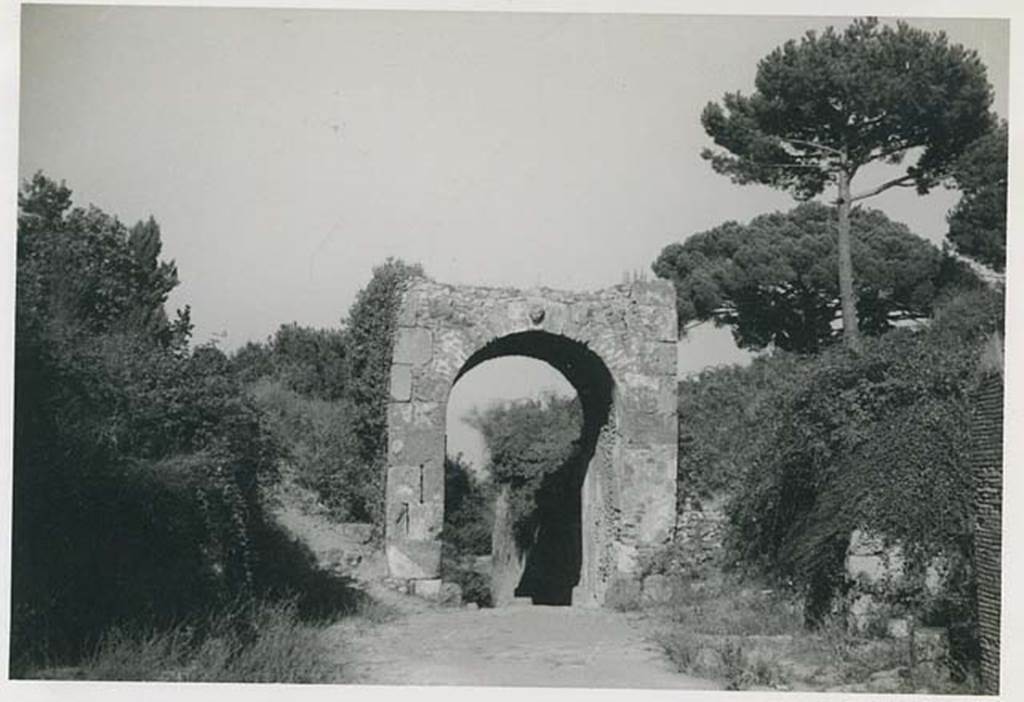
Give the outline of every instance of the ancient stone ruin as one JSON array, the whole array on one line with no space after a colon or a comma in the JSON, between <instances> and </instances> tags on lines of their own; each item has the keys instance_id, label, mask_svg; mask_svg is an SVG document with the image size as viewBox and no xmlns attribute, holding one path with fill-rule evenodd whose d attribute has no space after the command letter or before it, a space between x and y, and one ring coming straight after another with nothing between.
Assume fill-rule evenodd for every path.
<instances>
[{"instance_id":1,"label":"ancient stone ruin","mask_svg":"<svg viewBox=\"0 0 1024 702\"><path fill-rule=\"evenodd\" d=\"M453 286L417 278L406 291L400 307L395 338L388 419L389 446L386 497L386 552L390 576L431 585L440 578L441 532L443 521L446 405L453 383L479 363L502 356L521 355L545 361L561 372L577 391L584 413L583 443L585 459L574 477L576 490L565 502L566 522L574 527L578 553L568 561L572 563L571 605L601 605L609 588L636 580L640 553L670 540L675 518L677 449L676 353L677 325L674 290L668 282L634 282L591 293Z\"/></svg>"}]
</instances>

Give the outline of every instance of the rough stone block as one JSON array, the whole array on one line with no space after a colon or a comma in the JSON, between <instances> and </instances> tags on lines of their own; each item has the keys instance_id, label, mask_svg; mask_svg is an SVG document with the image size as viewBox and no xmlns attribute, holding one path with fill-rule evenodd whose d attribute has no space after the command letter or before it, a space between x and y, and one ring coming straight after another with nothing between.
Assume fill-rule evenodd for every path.
<instances>
[{"instance_id":1,"label":"rough stone block","mask_svg":"<svg viewBox=\"0 0 1024 702\"><path fill-rule=\"evenodd\" d=\"M393 359L395 363L422 365L430 361L432 356L432 335L429 329L421 327L399 327L396 339Z\"/></svg>"},{"instance_id":2,"label":"rough stone block","mask_svg":"<svg viewBox=\"0 0 1024 702\"><path fill-rule=\"evenodd\" d=\"M391 369L390 390L390 395L392 400L402 402L410 401L412 394L412 381L411 366L403 364L393 364Z\"/></svg>"},{"instance_id":3,"label":"rough stone block","mask_svg":"<svg viewBox=\"0 0 1024 702\"><path fill-rule=\"evenodd\" d=\"M437 463L427 466L392 466L388 468L386 491L386 517L389 533L398 539L427 540L436 538L442 529L444 502L443 469Z\"/></svg>"},{"instance_id":4,"label":"rough stone block","mask_svg":"<svg viewBox=\"0 0 1024 702\"><path fill-rule=\"evenodd\" d=\"M397 464L416 465L425 464L431 462L442 463L444 456L445 437L443 428L433 429L419 429L411 428L404 432L390 432L390 443L391 461Z\"/></svg>"},{"instance_id":5,"label":"rough stone block","mask_svg":"<svg viewBox=\"0 0 1024 702\"><path fill-rule=\"evenodd\" d=\"M429 541L391 541L386 545L389 573L393 578L422 579L431 579L439 577L440 571L441 543L435 540Z\"/></svg>"},{"instance_id":6,"label":"rough stone block","mask_svg":"<svg viewBox=\"0 0 1024 702\"><path fill-rule=\"evenodd\" d=\"M413 580L413 594L419 597L433 600L437 599L442 587L442 581L440 578Z\"/></svg>"},{"instance_id":7,"label":"rough stone block","mask_svg":"<svg viewBox=\"0 0 1024 702\"><path fill-rule=\"evenodd\" d=\"M902 552L898 545L886 547L881 535L873 534L857 529L851 535L850 544L847 551L846 567L847 575L852 579L861 579L873 584L886 579L900 578L904 569L904 561Z\"/></svg>"},{"instance_id":8,"label":"rough stone block","mask_svg":"<svg viewBox=\"0 0 1024 702\"><path fill-rule=\"evenodd\" d=\"M642 304L651 304L675 308L675 287L669 281L661 280L652 280L650 281L637 281L630 284L629 293L630 297Z\"/></svg>"},{"instance_id":9,"label":"rough stone block","mask_svg":"<svg viewBox=\"0 0 1024 702\"><path fill-rule=\"evenodd\" d=\"M430 401L421 401L417 400L412 403L413 411L412 420L414 426L418 429L434 429L441 432L445 431L445 420L444 409L441 403Z\"/></svg>"},{"instance_id":10,"label":"rough stone block","mask_svg":"<svg viewBox=\"0 0 1024 702\"><path fill-rule=\"evenodd\" d=\"M665 375L675 378L677 373L678 350L675 341L657 341L644 344L644 355L642 360L644 367L654 374Z\"/></svg>"},{"instance_id":11,"label":"rough stone block","mask_svg":"<svg viewBox=\"0 0 1024 702\"><path fill-rule=\"evenodd\" d=\"M420 503L412 503L408 505L408 538L414 540L428 540L438 538L443 527L443 501Z\"/></svg>"},{"instance_id":12,"label":"rough stone block","mask_svg":"<svg viewBox=\"0 0 1024 702\"><path fill-rule=\"evenodd\" d=\"M663 444L674 441L677 437L678 427L675 413L659 411L657 392L648 391L639 393L621 393L620 398L621 404L620 427L624 435L629 437L632 442L639 445Z\"/></svg>"},{"instance_id":13,"label":"rough stone block","mask_svg":"<svg viewBox=\"0 0 1024 702\"><path fill-rule=\"evenodd\" d=\"M386 500L389 505L414 502L419 502L420 470L419 466L389 466L387 470Z\"/></svg>"},{"instance_id":14,"label":"rough stone block","mask_svg":"<svg viewBox=\"0 0 1024 702\"><path fill-rule=\"evenodd\" d=\"M439 372L436 368L429 366L423 366L412 369L412 396L414 400L444 403L447 399L455 374L461 367L460 363L449 375Z\"/></svg>"},{"instance_id":15,"label":"rough stone block","mask_svg":"<svg viewBox=\"0 0 1024 702\"><path fill-rule=\"evenodd\" d=\"M452 606L460 606L462 603L462 588L458 583L452 582L443 582L437 597L438 602L443 605Z\"/></svg>"}]
</instances>

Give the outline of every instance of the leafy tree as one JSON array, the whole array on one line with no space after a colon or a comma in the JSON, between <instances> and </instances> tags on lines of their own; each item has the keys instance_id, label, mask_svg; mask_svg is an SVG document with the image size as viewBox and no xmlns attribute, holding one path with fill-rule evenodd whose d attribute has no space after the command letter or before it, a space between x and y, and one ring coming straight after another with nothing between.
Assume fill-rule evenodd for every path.
<instances>
[{"instance_id":1,"label":"leafy tree","mask_svg":"<svg viewBox=\"0 0 1024 702\"><path fill-rule=\"evenodd\" d=\"M346 375L347 341L344 331L339 329L316 329L291 323L282 325L266 343L249 342L234 353L231 360L232 370L248 383L263 378L275 378L295 392L307 397L331 401L343 398L347 384Z\"/></svg>"},{"instance_id":2,"label":"leafy tree","mask_svg":"<svg viewBox=\"0 0 1024 702\"><path fill-rule=\"evenodd\" d=\"M549 396L541 399L495 404L469 415L469 423L482 433L490 458L487 470L496 486L509 486L509 505L516 538L522 545L530 542L540 517L539 511L542 489L553 495L558 493L559 478L570 478L556 475L568 466L578 451L583 424L582 410L578 399Z\"/></svg>"},{"instance_id":3,"label":"leafy tree","mask_svg":"<svg viewBox=\"0 0 1024 702\"><path fill-rule=\"evenodd\" d=\"M880 26L876 18L858 19L843 31L808 32L798 43L792 39L759 61L753 94L727 93L722 104L708 103L702 114L702 125L722 151L705 149L702 155L718 173L729 175L736 184L762 183L791 192L797 199L810 199L833 185L837 196L838 274L845 342L854 349L860 345L853 274L850 216L852 204L895 187L914 187L923 195L943 179L969 144L993 127L993 118L989 111L993 93L977 53L949 43L944 33L932 34L899 22L896 27ZM858 173L871 163L898 165L911 153L918 158L899 175L854 193L851 186Z\"/></svg>"},{"instance_id":4,"label":"leafy tree","mask_svg":"<svg viewBox=\"0 0 1024 702\"><path fill-rule=\"evenodd\" d=\"M164 308L169 293L179 283L174 262L158 261L161 248L159 227L153 219L135 224L130 231L115 218L94 207L72 208L70 190L37 173L19 191L18 292L19 319L26 324L46 318L61 319L65 325L96 333L138 330L167 347L183 349L191 330L188 308L179 311L176 322L168 322Z\"/></svg>"},{"instance_id":5,"label":"leafy tree","mask_svg":"<svg viewBox=\"0 0 1024 702\"><path fill-rule=\"evenodd\" d=\"M950 180L962 193L962 198L946 217L949 225L948 237L957 252L974 259L998 272L1005 271L1006 252L1007 155L1008 151L1008 124L1004 121L998 128L974 142L959 158L952 169Z\"/></svg>"},{"instance_id":6,"label":"leafy tree","mask_svg":"<svg viewBox=\"0 0 1024 702\"><path fill-rule=\"evenodd\" d=\"M188 348L189 323L186 312L170 323L161 309L178 278L173 263L160 262L160 229L152 219L129 230L98 208L73 208L69 189L38 174L24 184L19 194L18 258L15 354L15 420L12 585L12 658L29 656L39 647L50 657L70 655L113 623L134 621L163 622L211 607L254 587L255 535L261 516L258 494L259 480L272 477L278 449L262 428L259 414L228 370L227 359L213 347Z\"/></svg>"},{"instance_id":7,"label":"leafy tree","mask_svg":"<svg viewBox=\"0 0 1024 702\"><path fill-rule=\"evenodd\" d=\"M837 335L832 322L840 316L841 304L834 268L837 255L831 209L813 201L786 212L758 216L747 225L730 222L666 247L652 266L657 275L675 281L681 328L693 321L713 320L718 324L731 326L739 347L762 348L770 344L782 349L803 353L817 352ZM926 241L912 234L904 225L890 221L881 211L855 208L851 216L853 262L861 272L857 282L857 309L866 332L877 336L901 320L928 317L938 291L952 284L965 285L973 281L973 274Z\"/></svg>"}]
</instances>

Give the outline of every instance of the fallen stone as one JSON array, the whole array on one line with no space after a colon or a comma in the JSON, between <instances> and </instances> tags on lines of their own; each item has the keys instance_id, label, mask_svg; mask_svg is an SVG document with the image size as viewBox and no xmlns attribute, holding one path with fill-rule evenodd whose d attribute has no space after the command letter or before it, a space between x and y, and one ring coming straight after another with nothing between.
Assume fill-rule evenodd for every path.
<instances>
[{"instance_id":1,"label":"fallen stone","mask_svg":"<svg viewBox=\"0 0 1024 702\"><path fill-rule=\"evenodd\" d=\"M443 582L437 597L440 604L452 606L459 606L462 602L462 588L458 583L450 582Z\"/></svg>"},{"instance_id":2,"label":"fallen stone","mask_svg":"<svg viewBox=\"0 0 1024 702\"><path fill-rule=\"evenodd\" d=\"M440 594L442 586L442 579L418 579L413 581L413 594L424 599L437 599Z\"/></svg>"}]
</instances>

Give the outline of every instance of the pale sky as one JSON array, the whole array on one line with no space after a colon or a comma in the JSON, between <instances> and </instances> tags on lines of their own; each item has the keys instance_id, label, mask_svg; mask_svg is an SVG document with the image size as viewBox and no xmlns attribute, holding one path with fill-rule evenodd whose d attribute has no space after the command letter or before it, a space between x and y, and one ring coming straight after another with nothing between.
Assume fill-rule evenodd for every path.
<instances>
[{"instance_id":1,"label":"pale sky","mask_svg":"<svg viewBox=\"0 0 1024 702\"><path fill-rule=\"evenodd\" d=\"M613 15L36 6L23 6L19 170L23 178L40 169L72 187L77 204L93 203L129 223L153 213L163 229L164 257L176 260L182 282L169 307L191 304L197 343L216 338L225 349L268 336L283 322L335 327L376 264L392 255L423 264L429 275L442 282L502 286L595 289L619 283L626 271L646 271L663 246L724 222L795 206L789 195L763 187L733 185L698 157L709 141L698 122L701 109L727 91L751 92L757 60L787 39L849 19L759 16ZM1007 115L1009 25L1002 20L912 21L979 51L996 91L996 111ZM940 190L926 198L898 189L868 202L938 244L957 194ZM555 378L520 367L484 364L456 389L464 407L523 388L520 373L531 376L531 390L557 385ZM679 346L682 372L741 358L725 330L704 330Z\"/></svg>"}]
</instances>

